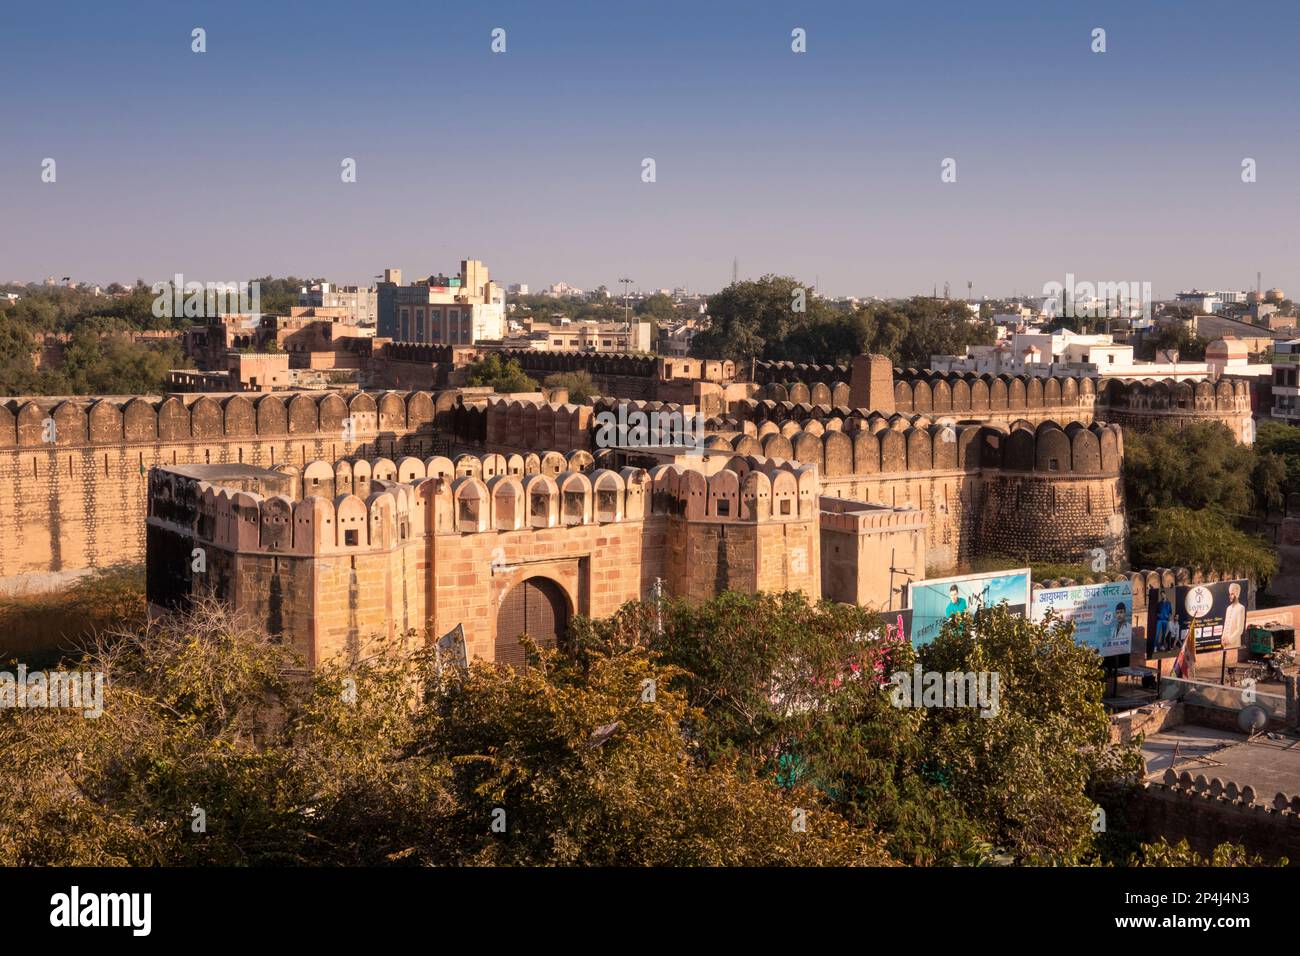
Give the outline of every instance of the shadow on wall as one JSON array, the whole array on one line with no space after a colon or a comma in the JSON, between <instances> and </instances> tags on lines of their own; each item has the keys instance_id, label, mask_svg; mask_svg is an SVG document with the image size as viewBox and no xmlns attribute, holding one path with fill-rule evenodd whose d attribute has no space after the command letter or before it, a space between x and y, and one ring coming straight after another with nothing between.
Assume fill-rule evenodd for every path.
<instances>
[{"instance_id":1,"label":"shadow on wall","mask_svg":"<svg viewBox=\"0 0 1300 956\"><path fill-rule=\"evenodd\" d=\"M31 667L51 665L66 655L73 655L98 633L120 628L130 628L143 624L145 617L145 578L143 566L123 565L87 574L63 589L47 593L0 596L0 668L6 665L12 656Z\"/></svg>"}]
</instances>

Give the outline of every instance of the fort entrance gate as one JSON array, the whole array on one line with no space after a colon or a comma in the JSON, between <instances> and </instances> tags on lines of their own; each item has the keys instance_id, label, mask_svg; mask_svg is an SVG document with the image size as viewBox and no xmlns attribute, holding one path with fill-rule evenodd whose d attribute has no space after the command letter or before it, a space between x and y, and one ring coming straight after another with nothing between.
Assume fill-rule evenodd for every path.
<instances>
[{"instance_id":1,"label":"fort entrance gate","mask_svg":"<svg viewBox=\"0 0 1300 956\"><path fill-rule=\"evenodd\" d=\"M498 614L495 647L495 661L519 669L526 664L526 654L519 637L526 633L541 648L554 649L563 638L567 630L569 614L567 598L558 584L545 577L532 577L515 586L507 593Z\"/></svg>"}]
</instances>

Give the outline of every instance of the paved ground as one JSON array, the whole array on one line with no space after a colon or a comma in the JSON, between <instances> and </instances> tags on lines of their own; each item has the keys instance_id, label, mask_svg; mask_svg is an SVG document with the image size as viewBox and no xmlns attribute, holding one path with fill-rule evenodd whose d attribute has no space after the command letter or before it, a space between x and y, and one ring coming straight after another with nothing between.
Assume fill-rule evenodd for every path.
<instances>
[{"instance_id":1,"label":"paved ground","mask_svg":"<svg viewBox=\"0 0 1300 956\"><path fill-rule=\"evenodd\" d=\"M1160 779L1176 757L1175 770L1180 773L1185 770L1195 776L1202 773L1208 778L1221 777L1224 781L1233 780L1240 786L1253 785L1260 799L1271 801L1278 791L1291 795L1300 794L1300 738L1286 735L1274 740L1262 735L1248 741L1246 735L1196 726L1182 726L1147 737L1142 748L1149 779Z\"/></svg>"}]
</instances>

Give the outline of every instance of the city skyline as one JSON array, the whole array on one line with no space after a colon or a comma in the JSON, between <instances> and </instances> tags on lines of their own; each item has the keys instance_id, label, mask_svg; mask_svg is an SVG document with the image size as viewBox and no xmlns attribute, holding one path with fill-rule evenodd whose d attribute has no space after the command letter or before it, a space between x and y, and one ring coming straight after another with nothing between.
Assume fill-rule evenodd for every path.
<instances>
[{"instance_id":1,"label":"city skyline","mask_svg":"<svg viewBox=\"0 0 1300 956\"><path fill-rule=\"evenodd\" d=\"M1069 272L1096 281L1150 281L1160 296L1189 285L1250 289L1259 270L1267 286L1294 288L1300 276L1286 254L1286 222L1296 211L1293 105L1264 52L1298 33L1277 3L1218 10L1198 2L1194 20L1103 4L1072 12L1014 4L992 13L942 3L933 13L864 11L839 3L796 11L731 5L705 10L678 4L631 12L589 8L563 18L504 3L485 13L406 6L383 18L332 4L269 11L249 5L12 13L0 62L10 142L0 174L0 200L9 228L0 274L233 278L261 275L323 275L338 283L367 283L388 264L412 274L448 268L468 254L485 259L506 282L540 287L560 279L587 289L633 274L645 288L721 289L737 258L749 278L773 271L812 281L830 297L920 295L949 282L955 295L1033 294ZM56 31L67 55L52 71L43 52ZM191 52L191 30L205 29L206 53ZM956 159L956 182L940 182L943 159ZM806 30L807 53L791 51L793 29ZM356 182L341 182L340 163L356 160ZM41 182L44 159L57 161L57 180ZM1256 160L1256 182L1242 182L1243 159ZM1096 27L1106 29L1106 52L1091 52ZM490 50L495 28L506 29L504 53ZM655 159L655 182L642 182L643 159Z\"/></svg>"}]
</instances>

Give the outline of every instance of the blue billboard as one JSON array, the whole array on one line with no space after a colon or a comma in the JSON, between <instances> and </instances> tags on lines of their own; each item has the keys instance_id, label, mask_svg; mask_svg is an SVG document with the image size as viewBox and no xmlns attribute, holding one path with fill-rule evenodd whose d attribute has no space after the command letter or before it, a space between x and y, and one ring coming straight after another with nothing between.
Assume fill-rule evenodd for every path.
<instances>
[{"instance_id":1,"label":"blue billboard","mask_svg":"<svg viewBox=\"0 0 1300 956\"><path fill-rule=\"evenodd\" d=\"M912 611L912 644L918 648L930 643L939 633L944 619L965 613L972 614L1004 603L1012 613L1026 617L1029 608L1030 568L911 582L909 586L909 601Z\"/></svg>"},{"instance_id":2,"label":"blue billboard","mask_svg":"<svg viewBox=\"0 0 1300 956\"><path fill-rule=\"evenodd\" d=\"M1032 619L1040 623L1051 610L1057 620L1073 623L1075 627L1074 639L1077 643L1093 648L1102 657L1130 653L1132 649L1132 586L1130 580L1038 590L1032 596Z\"/></svg>"}]
</instances>

